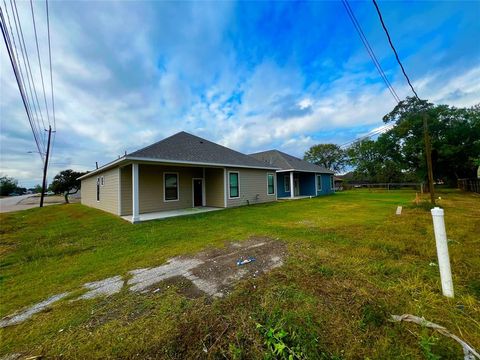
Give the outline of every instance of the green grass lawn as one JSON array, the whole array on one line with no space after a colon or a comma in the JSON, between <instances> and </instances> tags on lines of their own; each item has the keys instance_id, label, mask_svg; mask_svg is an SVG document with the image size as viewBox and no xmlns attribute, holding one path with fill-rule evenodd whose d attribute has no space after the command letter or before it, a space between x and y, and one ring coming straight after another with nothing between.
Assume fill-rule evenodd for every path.
<instances>
[{"instance_id":1,"label":"green grass lawn","mask_svg":"<svg viewBox=\"0 0 480 360\"><path fill-rule=\"evenodd\" d=\"M116 275L128 276L128 270L157 266L175 255L196 253L210 246L219 247L230 241L241 241L253 236L266 236L286 242L289 253L285 265L261 277L241 281L230 296L222 299L187 299L171 287L167 291L142 295L132 294L125 289L112 297L72 302L66 299L19 325L0 329L0 355L15 353L70 358L229 358L238 359L275 358L271 350L274 342L287 347L282 351L310 359L393 358L461 358L463 353L457 343L418 325L389 322L390 314L411 313L442 325L478 349L480 345L480 196L444 190L438 203L444 208L456 297L450 300L441 295L438 267L428 265L437 262L431 217L427 206L413 206L414 193L409 191L368 191L358 190L317 198L258 205L132 225L115 216L77 204L54 206L1 215L0 270L0 318L64 291L78 290L84 283ZM395 216L396 205L404 206L402 216Z\"/></svg>"}]
</instances>

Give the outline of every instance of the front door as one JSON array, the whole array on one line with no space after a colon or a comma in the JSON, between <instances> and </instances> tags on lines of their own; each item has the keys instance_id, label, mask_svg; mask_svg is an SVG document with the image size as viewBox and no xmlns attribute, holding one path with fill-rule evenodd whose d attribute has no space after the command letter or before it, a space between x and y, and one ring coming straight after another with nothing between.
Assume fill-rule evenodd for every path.
<instances>
[{"instance_id":1,"label":"front door","mask_svg":"<svg viewBox=\"0 0 480 360\"><path fill-rule=\"evenodd\" d=\"M294 196L299 196L300 193L299 188L299 179L300 178L296 177L294 179Z\"/></svg>"},{"instance_id":2,"label":"front door","mask_svg":"<svg viewBox=\"0 0 480 360\"><path fill-rule=\"evenodd\" d=\"M204 205L203 204L203 180L201 179L193 179L193 206L195 207Z\"/></svg>"}]
</instances>

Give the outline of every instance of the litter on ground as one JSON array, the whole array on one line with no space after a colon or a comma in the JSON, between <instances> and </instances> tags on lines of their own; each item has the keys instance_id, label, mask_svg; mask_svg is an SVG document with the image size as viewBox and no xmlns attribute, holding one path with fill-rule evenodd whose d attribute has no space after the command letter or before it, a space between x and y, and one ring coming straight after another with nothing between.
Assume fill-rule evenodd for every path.
<instances>
[{"instance_id":1,"label":"litter on ground","mask_svg":"<svg viewBox=\"0 0 480 360\"><path fill-rule=\"evenodd\" d=\"M237 266L239 266L247 264L256 260L256 259L252 257L249 257L245 259L240 258L236 263L237 263Z\"/></svg>"}]
</instances>

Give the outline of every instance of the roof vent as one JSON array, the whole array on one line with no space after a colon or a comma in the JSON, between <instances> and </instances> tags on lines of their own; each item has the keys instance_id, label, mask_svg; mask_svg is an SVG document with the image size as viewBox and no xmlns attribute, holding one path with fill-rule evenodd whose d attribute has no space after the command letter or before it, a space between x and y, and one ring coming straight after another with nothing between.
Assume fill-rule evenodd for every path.
<instances>
[{"instance_id":1,"label":"roof vent","mask_svg":"<svg viewBox=\"0 0 480 360\"><path fill-rule=\"evenodd\" d=\"M198 141L202 144L204 143L202 140Z\"/></svg>"}]
</instances>

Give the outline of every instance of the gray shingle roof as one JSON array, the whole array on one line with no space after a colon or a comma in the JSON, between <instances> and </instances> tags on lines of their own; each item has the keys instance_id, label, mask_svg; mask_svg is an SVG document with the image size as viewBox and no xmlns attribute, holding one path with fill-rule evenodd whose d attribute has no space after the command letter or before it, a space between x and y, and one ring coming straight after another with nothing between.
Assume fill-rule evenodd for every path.
<instances>
[{"instance_id":1,"label":"gray shingle roof","mask_svg":"<svg viewBox=\"0 0 480 360\"><path fill-rule=\"evenodd\" d=\"M188 162L196 163L226 165L245 167L262 168L275 168L275 166L269 165L264 162L244 154L183 131L174 135L141 149L127 155L127 158L140 158L160 160Z\"/></svg>"},{"instance_id":2,"label":"gray shingle roof","mask_svg":"<svg viewBox=\"0 0 480 360\"><path fill-rule=\"evenodd\" d=\"M323 173L333 174L334 172L321 166L314 164L308 162L290 155L277 150L271 150L252 154L249 155L256 159L264 162L269 165L285 170L305 171Z\"/></svg>"}]
</instances>

